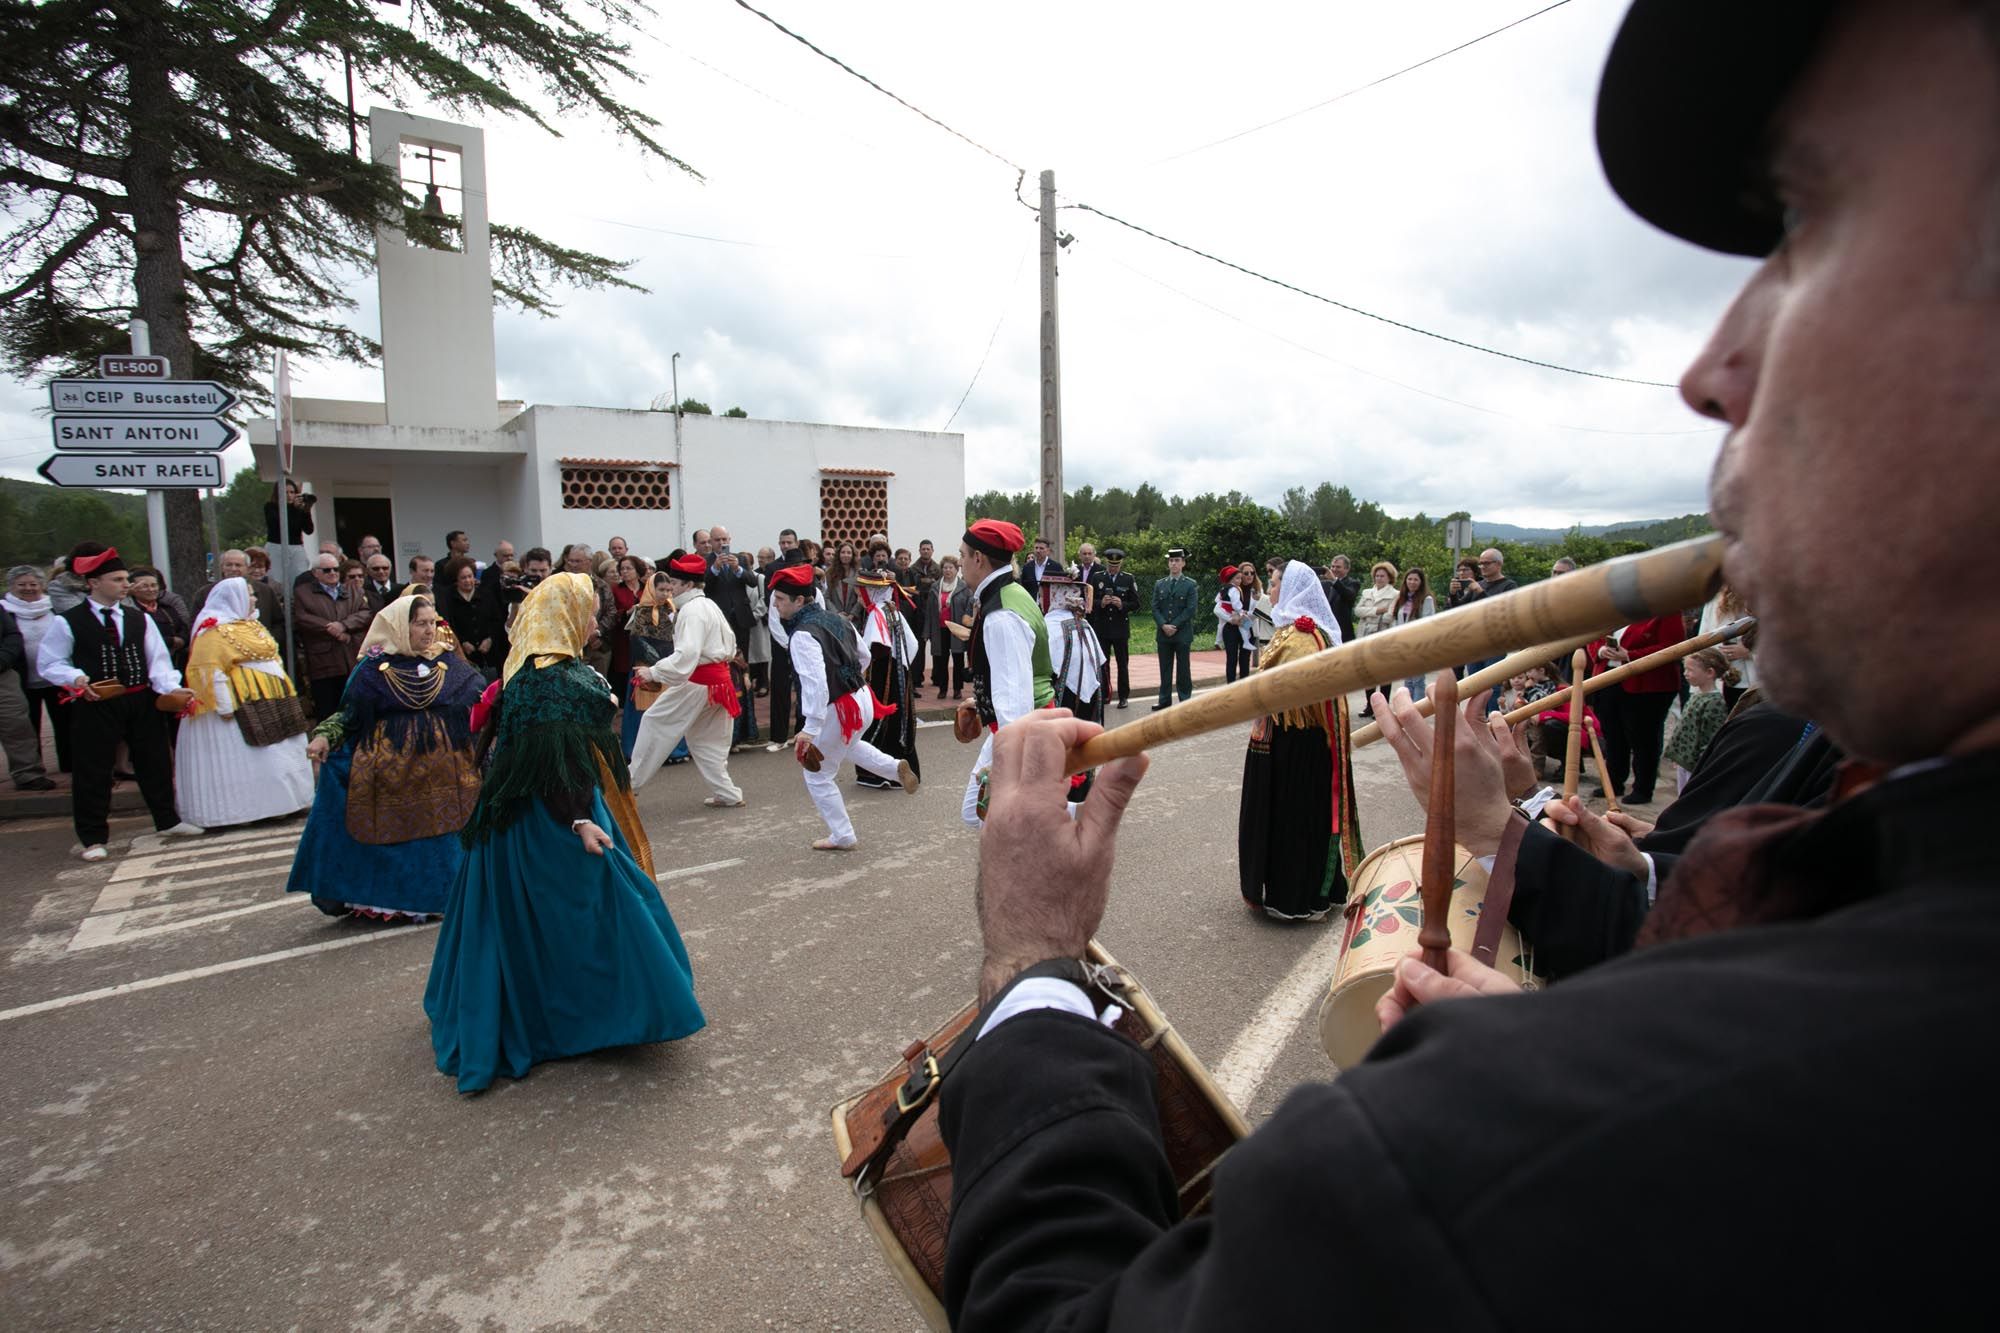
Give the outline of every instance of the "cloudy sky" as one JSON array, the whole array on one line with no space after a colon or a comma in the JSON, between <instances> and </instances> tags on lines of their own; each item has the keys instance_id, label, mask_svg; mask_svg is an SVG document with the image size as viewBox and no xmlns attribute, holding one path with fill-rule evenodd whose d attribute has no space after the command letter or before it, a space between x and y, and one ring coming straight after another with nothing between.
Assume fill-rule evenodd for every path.
<instances>
[{"instance_id":1,"label":"cloudy sky","mask_svg":"<svg viewBox=\"0 0 2000 1333\"><path fill-rule=\"evenodd\" d=\"M1625 212L1602 181L1590 139L1596 76L1625 0L1574 0L1435 63L1220 145L1213 141L1318 104L1537 10L1544 0L1430 0L1425 5L1287 4L1113 6L772 0L761 8L1030 174L1052 168L1064 203L1087 203L1214 254L1360 308L1521 356L1642 380L1675 381L1747 268L1661 236ZM499 314L500 396L542 403L640 407L669 388L669 356L679 351L681 393L768 417L965 432L968 490L1036 485L1039 400L1035 218L1014 199L1015 172L873 91L728 0L667 3L632 41L641 81L626 98L662 120L661 142L705 174L697 182L572 119L557 139L527 124L488 125L491 214L565 243L631 259L648 294L572 294L557 320ZM1158 486L1172 494L1238 488L1274 504L1287 487L1334 480L1398 513L1468 509L1478 518L1537 525L1697 512L1721 432L1705 428L1670 390L1546 371L1411 334L1276 288L1070 207L1060 285L1063 415L1067 485ZM0 472L28 476L43 455L42 386L0 383ZM295 370L298 393L380 400L378 370L329 364ZM356 275L356 323L374 333L373 275Z\"/></svg>"}]
</instances>

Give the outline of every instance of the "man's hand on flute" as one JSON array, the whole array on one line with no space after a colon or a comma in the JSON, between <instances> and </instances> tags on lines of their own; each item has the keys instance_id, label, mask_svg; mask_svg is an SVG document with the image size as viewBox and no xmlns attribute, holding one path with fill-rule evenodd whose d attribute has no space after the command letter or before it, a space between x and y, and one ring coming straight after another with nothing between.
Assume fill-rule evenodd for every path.
<instances>
[{"instance_id":1,"label":"man's hand on flute","mask_svg":"<svg viewBox=\"0 0 2000 1333\"><path fill-rule=\"evenodd\" d=\"M984 946L980 993L983 1004L1020 970L1049 959L1082 958L1106 907L1119 820L1151 761L1145 753L1112 761L1101 769L1075 820L1067 812L1069 750L1101 732L1099 725L1075 719L1066 709L1039 709L1002 728L995 736L988 811L982 835L976 904Z\"/></svg>"},{"instance_id":2,"label":"man's hand on flute","mask_svg":"<svg viewBox=\"0 0 2000 1333\"><path fill-rule=\"evenodd\" d=\"M1632 873L1643 881L1649 877L1649 866L1632 838L1625 830L1589 809L1580 796L1551 802L1542 810L1544 821L1560 829L1565 827L1575 830L1572 840L1605 864Z\"/></svg>"},{"instance_id":3,"label":"man's hand on flute","mask_svg":"<svg viewBox=\"0 0 2000 1333\"><path fill-rule=\"evenodd\" d=\"M1497 713L1491 723L1482 712L1488 691L1481 691L1463 702L1461 724L1455 728L1455 840L1475 856L1496 855L1507 820L1511 817L1510 794L1522 781L1517 772L1511 786L1507 766L1520 758L1514 738ZM1427 809L1430 785L1432 728L1406 690L1399 686L1387 706L1376 709L1384 740L1395 751L1418 804ZM1531 767L1526 770L1527 782L1534 780Z\"/></svg>"}]
</instances>

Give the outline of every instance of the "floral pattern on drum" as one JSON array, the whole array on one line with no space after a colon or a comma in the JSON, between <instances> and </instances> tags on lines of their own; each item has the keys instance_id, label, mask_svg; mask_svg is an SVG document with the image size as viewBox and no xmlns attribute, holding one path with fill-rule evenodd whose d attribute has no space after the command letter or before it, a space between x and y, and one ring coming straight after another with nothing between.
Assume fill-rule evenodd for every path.
<instances>
[{"instance_id":1,"label":"floral pattern on drum","mask_svg":"<svg viewBox=\"0 0 2000 1333\"><path fill-rule=\"evenodd\" d=\"M1347 919L1349 933L1343 949L1355 949L1366 945L1377 935L1397 934L1406 927L1416 929L1422 926L1423 914L1420 895L1416 880L1407 878L1370 889ZM1484 903L1476 903L1468 909L1467 916L1476 916ZM1452 886L1453 893L1465 885L1466 881L1455 877Z\"/></svg>"}]
</instances>

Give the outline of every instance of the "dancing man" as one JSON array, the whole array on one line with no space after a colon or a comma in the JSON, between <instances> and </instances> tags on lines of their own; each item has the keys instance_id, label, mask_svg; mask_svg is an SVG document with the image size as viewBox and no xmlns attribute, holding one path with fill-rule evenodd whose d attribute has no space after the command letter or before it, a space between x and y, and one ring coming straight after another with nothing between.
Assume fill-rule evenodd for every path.
<instances>
[{"instance_id":1,"label":"dancing man","mask_svg":"<svg viewBox=\"0 0 2000 1333\"><path fill-rule=\"evenodd\" d=\"M84 861L106 859L115 755L121 740L129 747L133 770L157 829L170 836L193 836L206 830L181 820L176 807L166 717L160 704L184 709L193 697L172 665L166 644L151 618L137 608L119 606L127 591L128 571L115 548L87 541L74 547L67 568L86 582L87 600L54 617L40 645L37 664L41 679L64 690L63 703L74 710L69 721L74 774L73 818Z\"/></svg>"},{"instance_id":2,"label":"dancing man","mask_svg":"<svg viewBox=\"0 0 2000 1333\"><path fill-rule=\"evenodd\" d=\"M849 621L815 604L813 571L809 565L792 565L773 570L768 587L775 647L786 650L801 690L805 724L792 743L810 796L828 827L828 835L812 844L817 851L851 850L858 842L837 784L841 765L851 759L859 771L899 782L906 793L915 794L920 778L910 762L893 758L861 736L864 728L877 714Z\"/></svg>"},{"instance_id":3,"label":"dancing man","mask_svg":"<svg viewBox=\"0 0 2000 1333\"><path fill-rule=\"evenodd\" d=\"M973 699L961 704L955 719L955 734L966 743L983 732L982 747L964 793L961 813L965 824L976 829L983 823L985 787L992 760L993 732L1029 712L1050 705L1054 696L1048 630L1034 598L1014 577L1012 557L1025 543L1019 526L1002 520L982 519L972 524L962 538L961 565L979 603L968 644L968 658L973 684Z\"/></svg>"},{"instance_id":4,"label":"dancing man","mask_svg":"<svg viewBox=\"0 0 2000 1333\"><path fill-rule=\"evenodd\" d=\"M864 738L893 759L907 761L912 771L921 774L917 751L911 668L919 647L899 600L903 595L893 565L862 572L858 580L868 604L860 641L870 690L879 705ZM857 776L857 785L881 789L892 788L896 783L863 769Z\"/></svg>"},{"instance_id":5,"label":"dancing man","mask_svg":"<svg viewBox=\"0 0 2000 1333\"><path fill-rule=\"evenodd\" d=\"M718 606L703 593L708 565L698 554L676 556L664 565L669 595L676 607L672 656L634 669L634 676L667 687L642 718L630 768L632 788L642 787L660 768L684 736L697 769L712 792L703 803L716 808L742 807L746 800L730 778L727 765L732 725L742 706L730 677L729 664L736 653L736 636Z\"/></svg>"}]
</instances>

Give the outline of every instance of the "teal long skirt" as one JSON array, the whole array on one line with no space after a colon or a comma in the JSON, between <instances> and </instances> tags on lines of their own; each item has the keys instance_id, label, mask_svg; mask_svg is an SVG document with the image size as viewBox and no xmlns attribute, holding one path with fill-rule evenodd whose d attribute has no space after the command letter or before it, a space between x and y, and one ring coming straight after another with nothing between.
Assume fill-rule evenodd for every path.
<instances>
[{"instance_id":1,"label":"teal long skirt","mask_svg":"<svg viewBox=\"0 0 2000 1333\"><path fill-rule=\"evenodd\" d=\"M632 854L599 794L592 817L615 841L602 857L593 855L537 801L508 827L468 849L446 906L424 999L438 1070L455 1077L461 1093L480 1091L499 1074L520 1079L535 1063L606 1048L678 1039L700 1030L706 1022L694 995L688 953L659 892Z\"/></svg>"}]
</instances>

